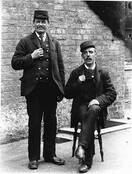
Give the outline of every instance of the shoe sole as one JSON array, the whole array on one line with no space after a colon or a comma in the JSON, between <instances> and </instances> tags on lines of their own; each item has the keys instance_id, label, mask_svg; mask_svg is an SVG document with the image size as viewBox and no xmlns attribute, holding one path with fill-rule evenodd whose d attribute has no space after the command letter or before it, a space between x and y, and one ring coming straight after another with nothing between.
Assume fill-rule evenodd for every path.
<instances>
[{"instance_id":1,"label":"shoe sole","mask_svg":"<svg viewBox=\"0 0 132 174\"><path fill-rule=\"evenodd\" d=\"M28 166L29 169L34 170L38 169L38 167L34 167Z\"/></svg>"}]
</instances>

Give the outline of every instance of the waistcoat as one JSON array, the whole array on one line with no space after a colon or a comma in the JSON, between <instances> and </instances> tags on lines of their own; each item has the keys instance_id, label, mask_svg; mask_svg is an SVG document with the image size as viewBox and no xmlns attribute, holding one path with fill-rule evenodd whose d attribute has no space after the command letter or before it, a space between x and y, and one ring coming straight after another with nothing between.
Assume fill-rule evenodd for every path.
<instances>
[{"instance_id":1,"label":"waistcoat","mask_svg":"<svg viewBox=\"0 0 132 174\"><path fill-rule=\"evenodd\" d=\"M96 88L94 76L94 70L86 69L86 67L84 72L85 72L86 79L84 83L83 82L82 92L81 99L81 103L86 103L86 104L90 102L90 101L96 97Z\"/></svg>"},{"instance_id":2,"label":"waistcoat","mask_svg":"<svg viewBox=\"0 0 132 174\"><path fill-rule=\"evenodd\" d=\"M51 72L50 61L49 48L49 44L48 37L46 37L46 39L43 43L43 55L40 59L38 63L38 68L39 72L38 70L38 75L37 75L38 77L40 82L47 82L51 76Z\"/></svg>"}]
</instances>

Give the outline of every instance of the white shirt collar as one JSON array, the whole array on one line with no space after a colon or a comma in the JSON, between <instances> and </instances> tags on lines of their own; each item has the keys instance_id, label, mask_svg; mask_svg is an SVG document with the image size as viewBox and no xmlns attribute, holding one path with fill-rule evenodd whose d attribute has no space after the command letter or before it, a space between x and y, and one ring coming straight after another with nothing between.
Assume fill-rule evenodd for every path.
<instances>
[{"instance_id":1,"label":"white shirt collar","mask_svg":"<svg viewBox=\"0 0 132 174\"><path fill-rule=\"evenodd\" d=\"M46 31L43 36L43 41L45 41L46 37ZM36 32L35 32L38 38L40 39L40 37L38 33Z\"/></svg>"},{"instance_id":2,"label":"white shirt collar","mask_svg":"<svg viewBox=\"0 0 132 174\"><path fill-rule=\"evenodd\" d=\"M96 65L95 66L95 62L92 66L93 67L89 67L85 64L83 65L87 68L85 69L89 69L94 70Z\"/></svg>"}]
</instances>

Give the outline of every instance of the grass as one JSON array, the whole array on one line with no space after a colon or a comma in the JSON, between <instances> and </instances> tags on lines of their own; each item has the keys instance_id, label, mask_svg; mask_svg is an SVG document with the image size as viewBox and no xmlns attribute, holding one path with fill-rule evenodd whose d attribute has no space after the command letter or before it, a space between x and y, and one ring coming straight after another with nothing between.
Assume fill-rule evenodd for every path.
<instances>
[{"instance_id":1,"label":"grass","mask_svg":"<svg viewBox=\"0 0 132 174\"><path fill-rule=\"evenodd\" d=\"M1 144L9 143L12 142L20 140L28 137L28 117L26 109L26 104L24 103L17 104L15 103L8 106L2 106L1 109L1 122L0 126ZM71 101L64 99L62 102L58 103L57 112L56 112L58 124L57 125L58 129L61 127L65 126L69 126L70 118Z\"/></svg>"}]
</instances>

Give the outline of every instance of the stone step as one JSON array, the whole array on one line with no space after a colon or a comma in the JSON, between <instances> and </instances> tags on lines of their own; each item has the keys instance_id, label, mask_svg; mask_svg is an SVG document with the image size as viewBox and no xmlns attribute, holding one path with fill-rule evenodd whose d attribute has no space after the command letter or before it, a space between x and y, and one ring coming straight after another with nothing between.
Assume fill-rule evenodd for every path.
<instances>
[{"instance_id":1,"label":"stone step","mask_svg":"<svg viewBox=\"0 0 132 174\"><path fill-rule=\"evenodd\" d=\"M105 128L101 129L101 135L108 133L112 133L113 132L122 130L127 129L132 127L132 123L123 122L126 124L123 124L116 126ZM68 135L73 135L74 131L74 128L64 127L63 128L59 128L58 133L64 134L65 137L68 133ZM95 129L95 137L97 135L97 131ZM79 128L77 132L80 133L80 129ZM119 120L113 119L114 120L118 121Z\"/></svg>"}]
</instances>

